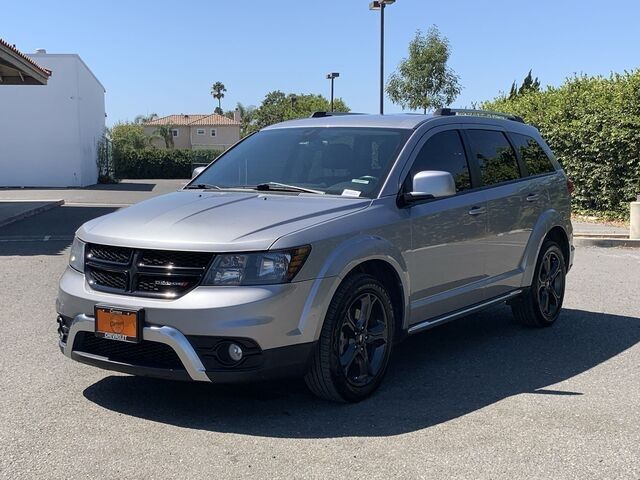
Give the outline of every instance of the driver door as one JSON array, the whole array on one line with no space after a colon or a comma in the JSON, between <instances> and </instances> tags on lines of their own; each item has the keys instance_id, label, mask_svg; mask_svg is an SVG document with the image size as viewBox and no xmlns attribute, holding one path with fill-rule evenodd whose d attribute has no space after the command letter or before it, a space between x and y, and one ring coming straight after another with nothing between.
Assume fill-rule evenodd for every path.
<instances>
[{"instance_id":1,"label":"driver door","mask_svg":"<svg viewBox=\"0 0 640 480\"><path fill-rule=\"evenodd\" d=\"M474 188L476 173L469 163L460 132L450 127L443 127L427 133L419 145L403 186L405 191L411 191L413 176L418 172L428 170L446 171L451 173L456 183L456 196L429 200L410 206L411 248L407 260L411 282L411 314L410 323L414 324L443 315L479 302L483 300L483 282L485 275L483 248L488 229L485 193Z\"/></svg>"}]
</instances>

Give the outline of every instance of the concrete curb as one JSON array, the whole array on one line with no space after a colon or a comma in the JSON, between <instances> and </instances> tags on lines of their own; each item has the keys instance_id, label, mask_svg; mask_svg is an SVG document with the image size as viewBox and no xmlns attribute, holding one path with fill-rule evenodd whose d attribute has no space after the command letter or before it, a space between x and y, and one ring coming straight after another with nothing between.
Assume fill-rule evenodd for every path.
<instances>
[{"instance_id":1,"label":"concrete curb","mask_svg":"<svg viewBox=\"0 0 640 480\"><path fill-rule=\"evenodd\" d=\"M605 236L596 237L578 236L574 235L573 242L575 246L588 247L595 247L610 248L617 247L636 248L640 248L640 240L633 240L626 237L622 238L618 237L603 237Z\"/></svg>"},{"instance_id":2,"label":"concrete curb","mask_svg":"<svg viewBox=\"0 0 640 480\"><path fill-rule=\"evenodd\" d=\"M47 202L43 204L28 210L24 210L17 214L9 217L0 219L0 227L2 227L23 219L28 217L33 216L46 211L54 208L60 206L64 205L64 200L44 200L40 201L33 201L33 203L42 204L43 202ZM12 201L2 201L2 203L15 203ZM28 201L15 201L18 203L28 203Z\"/></svg>"}]
</instances>

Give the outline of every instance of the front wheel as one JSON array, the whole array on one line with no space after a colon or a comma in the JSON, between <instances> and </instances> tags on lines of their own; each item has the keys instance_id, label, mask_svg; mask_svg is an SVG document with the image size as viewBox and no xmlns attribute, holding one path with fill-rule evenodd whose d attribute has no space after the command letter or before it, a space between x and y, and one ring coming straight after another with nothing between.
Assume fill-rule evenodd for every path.
<instances>
[{"instance_id":1,"label":"front wheel","mask_svg":"<svg viewBox=\"0 0 640 480\"><path fill-rule=\"evenodd\" d=\"M528 326L541 327L551 326L556 320L560 313L564 297L566 282L566 266L564 257L559 245L552 241L546 241L543 245L537 262L531 286L517 299L512 302L512 311L516 320L520 323Z\"/></svg>"},{"instance_id":2,"label":"front wheel","mask_svg":"<svg viewBox=\"0 0 640 480\"><path fill-rule=\"evenodd\" d=\"M392 347L395 321L391 298L383 284L370 275L359 273L350 276L340 285L331 302L316 349L313 355L309 369L305 376L305 381L310 390L316 395L325 399L342 402L357 402L367 397L379 386L386 371Z\"/></svg>"}]
</instances>

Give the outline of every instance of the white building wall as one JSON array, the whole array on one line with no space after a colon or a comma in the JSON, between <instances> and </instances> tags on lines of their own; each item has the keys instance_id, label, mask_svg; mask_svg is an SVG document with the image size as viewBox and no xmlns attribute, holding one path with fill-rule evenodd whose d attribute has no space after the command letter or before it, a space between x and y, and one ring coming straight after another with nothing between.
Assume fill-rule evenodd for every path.
<instances>
[{"instance_id":1,"label":"white building wall","mask_svg":"<svg viewBox=\"0 0 640 480\"><path fill-rule=\"evenodd\" d=\"M96 143L105 128L104 88L76 54L34 54L29 56L39 64L53 72L46 86L0 86L0 186L83 186L95 184L97 180L96 155Z\"/></svg>"}]
</instances>

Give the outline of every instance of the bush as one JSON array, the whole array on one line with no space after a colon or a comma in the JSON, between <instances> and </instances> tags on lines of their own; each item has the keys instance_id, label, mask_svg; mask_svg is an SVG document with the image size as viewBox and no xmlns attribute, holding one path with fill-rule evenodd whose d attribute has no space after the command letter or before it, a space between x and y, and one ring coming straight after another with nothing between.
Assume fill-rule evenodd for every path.
<instances>
[{"instance_id":1,"label":"bush","mask_svg":"<svg viewBox=\"0 0 640 480\"><path fill-rule=\"evenodd\" d=\"M131 148L118 149L114 147L113 157L116 178L140 179L144 178L163 179L185 179L191 177L192 169L192 163L199 164L208 164L220 155L221 151L211 150L187 150L177 149L165 150L154 148L135 149Z\"/></svg>"},{"instance_id":2,"label":"bush","mask_svg":"<svg viewBox=\"0 0 640 480\"><path fill-rule=\"evenodd\" d=\"M543 91L526 93L511 99L503 97L482 104L483 109L519 114L528 123L535 125L549 144L568 175L576 185L573 201L575 210L610 216L627 217L629 209L628 202L633 201L640 192L640 70L621 74L614 74L607 78L599 77L577 76L567 79L563 85Z\"/></svg>"}]
</instances>

